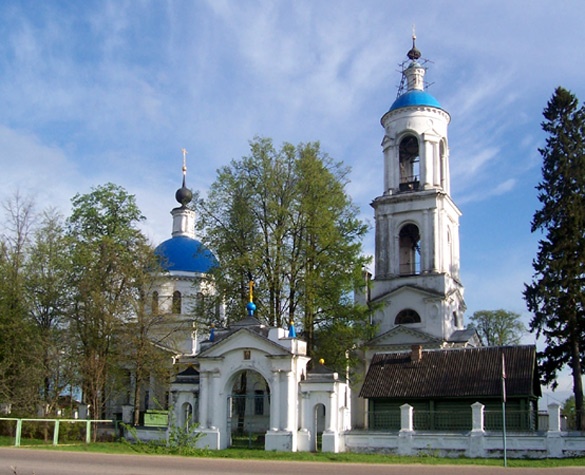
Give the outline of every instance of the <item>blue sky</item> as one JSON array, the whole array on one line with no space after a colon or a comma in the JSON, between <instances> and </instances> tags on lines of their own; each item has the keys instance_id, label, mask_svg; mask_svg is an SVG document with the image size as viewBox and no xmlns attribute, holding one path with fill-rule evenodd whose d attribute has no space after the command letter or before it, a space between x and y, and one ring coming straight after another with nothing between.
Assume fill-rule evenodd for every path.
<instances>
[{"instance_id":1,"label":"blue sky","mask_svg":"<svg viewBox=\"0 0 585 475\"><path fill-rule=\"evenodd\" d=\"M537 236L530 234L530 221L537 204L535 187L540 178L541 112L558 84L585 100L585 3L578 1L510 0L472 1L311 0L279 1L228 0L190 1L2 1L0 11L0 201L10 198L15 192L36 197L39 209L55 205L67 215L71 196L111 180L135 194L146 218L145 230L155 244L167 238L171 229L170 213L181 177L181 147L188 150L188 186L205 193L221 166L248 153L248 142L256 135L271 137L276 144L320 140L323 151L353 168L348 188L364 219L373 225L373 211L368 204L382 192L382 128L379 121L395 99L399 79L398 66L411 46L412 24L416 24L417 45L428 62L429 90L452 116L449 134L453 198L463 212L461 223L461 266L468 311L503 308L529 317L520 292L532 276L531 262L537 250ZM367 252L373 252L373 231L364 244ZM570 380L562 379L560 391L571 390Z\"/></svg>"}]
</instances>

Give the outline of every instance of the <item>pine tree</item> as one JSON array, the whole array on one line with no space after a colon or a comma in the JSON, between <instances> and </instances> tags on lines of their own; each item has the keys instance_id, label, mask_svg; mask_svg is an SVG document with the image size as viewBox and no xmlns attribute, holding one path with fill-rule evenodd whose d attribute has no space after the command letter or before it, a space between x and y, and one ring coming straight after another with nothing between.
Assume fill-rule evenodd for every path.
<instances>
[{"instance_id":1,"label":"pine tree","mask_svg":"<svg viewBox=\"0 0 585 475\"><path fill-rule=\"evenodd\" d=\"M545 148L538 149L543 159L542 170L542 180L537 187L541 208L535 212L532 222L532 232L539 231L543 233L536 258L533 262L534 273L532 283L525 286L524 295L528 308L533 314L529 329L544 337L546 346L539 356L543 373L543 382L555 388L557 373L567 364L572 371L576 411L576 427L580 430L585 429L585 413L583 405L582 352L585 348L585 139L585 108L579 108L577 98L567 90L558 86L543 113L545 120L542 124L543 129L548 135Z\"/></svg>"}]
</instances>

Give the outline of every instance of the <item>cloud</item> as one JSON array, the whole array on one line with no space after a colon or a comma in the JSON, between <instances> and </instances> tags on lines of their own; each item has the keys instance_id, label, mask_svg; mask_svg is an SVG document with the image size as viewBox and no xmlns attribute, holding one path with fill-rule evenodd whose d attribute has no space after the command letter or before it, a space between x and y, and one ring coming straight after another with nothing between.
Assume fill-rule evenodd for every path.
<instances>
[{"instance_id":1,"label":"cloud","mask_svg":"<svg viewBox=\"0 0 585 475\"><path fill-rule=\"evenodd\" d=\"M487 190L483 189L462 194L457 201L461 205L473 202L485 201L495 197L503 195L510 192L515 188L517 181L515 178L510 178L502 182L495 184L495 186Z\"/></svg>"},{"instance_id":2,"label":"cloud","mask_svg":"<svg viewBox=\"0 0 585 475\"><path fill-rule=\"evenodd\" d=\"M65 212L68 208L68 202L75 192L74 185L84 181L80 175L76 163L68 157L64 151L57 147L44 144L38 137L30 133L19 131L0 125L0 168L3 172L0 176L0 199L7 200L17 192L26 197L33 197L39 208L47 206L54 206Z\"/></svg>"}]
</instances>

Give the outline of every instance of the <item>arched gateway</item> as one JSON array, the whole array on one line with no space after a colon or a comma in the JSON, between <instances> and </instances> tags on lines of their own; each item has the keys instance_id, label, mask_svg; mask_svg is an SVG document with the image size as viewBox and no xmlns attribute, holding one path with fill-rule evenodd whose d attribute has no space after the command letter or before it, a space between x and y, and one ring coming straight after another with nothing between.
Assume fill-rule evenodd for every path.
<instances>
[{"instance_id":1,"label":"arched gateway","mask_svg":"<svg viewBox=\"0 0 585 475\"><path fill-rule=\"evenodd\" d=\"M315 447L316 434L313 419L315 405L322 404L326 407L327 422L323 435L323 451L338 451L341 431L348 429L349 399L347 384L339 380L337 374L326 370L321 366L315 371L307 373L306 342L296 338L283 328L267 327L251 315L227 328L214 330L213 341L202 342L200 354L182 357L180 363L197 369L198 377L187 381L181 372L171 387L173 409L176 413L175 420L184 423L186 403L199 411L194 419L202 436L197 442L198 446L213 449L223 449L230 446L233 435L239 431L259 434L263 430L265 450L292 451L310 451Z\"/></svg>"}]
</instances>

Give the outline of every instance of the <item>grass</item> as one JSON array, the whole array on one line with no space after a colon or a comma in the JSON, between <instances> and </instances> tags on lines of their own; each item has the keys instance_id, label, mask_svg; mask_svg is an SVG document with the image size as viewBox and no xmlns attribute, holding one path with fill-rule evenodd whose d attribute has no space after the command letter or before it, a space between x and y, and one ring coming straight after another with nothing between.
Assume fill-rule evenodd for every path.
<instances>
[{"instance_id":1,"label":"grass","mask_svg":"<svg viewBox=\"0 0 585 475\"><path fill-rule=\"evenodd\" d=\"M339 453L283 452L268 452L263 450L229 449L219 451L205 450L191 450L188 456L214 458L248 459L265 460L326 462L349 463L449 465L468 465L503 466L503 461L499 459L442 458L431 456L405 456L378 454ZM89 444L82 443L54 446L38 441L22 440L22 446L40 448L52 450L119 454L169 454L162 446L155 450L144 446L137 447L125 442L101 442ZM578 458L552 459L508 459L508 467L551 468L556 467L585 466L585 457ZM0 437L0 446L13 446L14 440L8 437Z\"/></svg>"}]
</instances>

